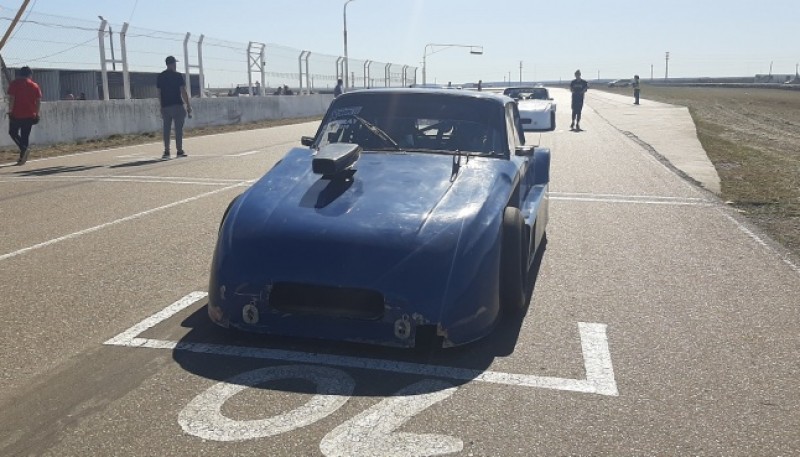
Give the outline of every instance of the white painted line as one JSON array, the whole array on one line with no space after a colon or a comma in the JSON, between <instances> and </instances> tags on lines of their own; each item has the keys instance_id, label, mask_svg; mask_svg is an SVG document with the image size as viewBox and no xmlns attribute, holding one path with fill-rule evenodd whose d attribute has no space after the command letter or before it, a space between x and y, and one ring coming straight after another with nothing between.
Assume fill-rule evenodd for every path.
<instances>
[{"instance_id":1,"label":"white painted line","mask_svg":"<svg viewBox=\"0 0 800 457\"><path fill-rule=\"evenodd\" d=\"M626 199L612 198L571 197L564 197L554 196L550 195L549 199L555 201L595 202L602 203L627 203L636 204L659 205L690 206L697 206L706 207L715 206L715 204L711 202L706 202L704 203L692 201L671 201L649 200Z\"/></svg>"},{"instance_id":2,"label":"white painted line","mask_svg":"<svg viewBox=\"0 0 800 457\"><path fill-rule=\"evenodd\" d=\"M618 395L606 337L606 326L602 324L579 324L587 378L582 380L478 370L348 356L343 356L274 349L172 341L137 337L141 333L174 315L205 296L206 292L194 292L104 343L104 344L131 347L175 350L244 358L268 359L310 364L315 364L425 376L463 381L477 381L505 385L540 388L614 396Z\"/></svg>"},{"instance_id":3,"label":"white painted line","mask_svg":"<svg viewBox=\"0 0 800 457\"><path fill-rule=\"evenodd\" d=\"M800 267L787 257L776 251L771 247L762 239L730 215L723 212L724 216L736 225L736 227L759 245L766 251L776 256L793 271L800 274Z\"/></svg>"},{"instance_id":4,"label":"white painted line","mask_svg":"<svg viewBox=\"0 0 800 457\"><path fill-rule=\"evenodd\" d=\"M160 311L145 319L113 338L106 341L104 344L111 345L128 345L129 342L148 329L171 317L177 313L207 296L207 292L196 291L190 293L174 303Z\"/></svg>"},{"instance_id":5,"label":"white painted line","mask_svg":"<svg viewBox=\"0 0 800 457\"><path fill-rule=\"evenodd\" d=\"M244 182L244 179L236 179L201 177L179 176L132 175L87 175L57 176L52 175L50 176L22 176L10 178L9 181L39 181L62 180L106 179L130 179L157 180L201 181L224 182L232 184Z\"/></svg>"},{"instance_id":6,"label":"white painted line","mask_svg":"<svg viewBox=\"0 0 800 457\"><path fill-rule=\"evenodd\" d=\"M345 372L327 367L315 366L294 365L288 366L268 367L245 372L214 385L196 397L179 413L178 422L186 433L205 439L224 442L235 442L279 435L314 423L332 414L347 402L355 388L355 381ZM304 404L287 412L263 419L245 420L235 420L223 415L223 406L230 398L246 389L272 381L304 379L316 385L316 393Z\"/></svg>"},{"instance_id":7,"label":"white painted line","mask_svg":"<svg viewBox=\"0 0 800 457\"><path fill-rule=\"evenodd\" d=\"M707 199L696 197L659 196L651 195L636 195L614 194L601 194L591 193L569 192L564 192L550 191L549 196L568 197L601 198L630 199L653 200L671 200L688 201L711 202Z\"/></svg>"},{"instance_id":8,"label":"white painted line","mask_svg":"<svg viewBox=\"0 0 800 457\"><path fill-rule=\"evenodd\" d=\"M225 157L242 157L252 155L261 152L263 152L259 150L251 150L253 151L249 151L236 154L232 154L224 156Z\"/></svg>"},{"instance_id":9,"label":"white painted line","mask_svg":"<svg viewBox=\"0 0 800 457\"><path fill-rule=\"evenodd\" d=\"M0 255L0 261L15 257L25 253L45 247L67 240L98 231L111 226L116 225L143 217L147 215L197 200L222 192L247 185L243 183L239 183L233 185L207 192L202 194L138 213L79 231L40 243L2 255Z\"/></svg>"},{"instance_id":10,"label":"white painted line","mask_svg":"<svg viewBox=\"0 0 800 457\"><path fill-rule=\"evenodd\" d=\"M0 179L0 183L39 182L37 183L46 182L112 182L131 183L154 184L171 184L186 185L209 186L222 186L229 185L231 182L196 181L158 180L126 178L100 178L86 177L81 179L63 179L59 178L45 179L24 179L20 178L4 179Z\"/></svg>"},{"instance_id":11,"label":"white painted line","mask_svg":"<svg viewBox=\"0 0 800 457\"><path fill-rule=\"evenodd\" d=\"M320 449L326 457L368 457L379 456L410 457L444 455L463 451L463 443L461 439L446 435L425 433L421 434L396 431L416 415L431 406L452 396L458 388L444 382L436 380L422 380L397 392L337 427L326 435L320 443Z\"/></svg>"}]
</instances>

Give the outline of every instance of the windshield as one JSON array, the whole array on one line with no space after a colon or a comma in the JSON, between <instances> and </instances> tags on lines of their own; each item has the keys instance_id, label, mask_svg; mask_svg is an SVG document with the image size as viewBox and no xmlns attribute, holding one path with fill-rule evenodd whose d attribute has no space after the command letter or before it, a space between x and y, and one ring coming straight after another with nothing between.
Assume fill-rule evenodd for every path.
<instances>
[{"instance_id":1,"label":"windshield","mask_svg":"<svg viewBox=\"0 0 800 457\"><path fill-rule=\"evenodd\" d=\"M504 110L496 101L467 97L440 96L429 94L355 94L336 100L326 116L317 139L318 148L333 143L356 143L366 150L377 151L407 151L441 153L463 152L484 155L502 155L506 153L504 126Z\"/></svg>"}]
</instances>

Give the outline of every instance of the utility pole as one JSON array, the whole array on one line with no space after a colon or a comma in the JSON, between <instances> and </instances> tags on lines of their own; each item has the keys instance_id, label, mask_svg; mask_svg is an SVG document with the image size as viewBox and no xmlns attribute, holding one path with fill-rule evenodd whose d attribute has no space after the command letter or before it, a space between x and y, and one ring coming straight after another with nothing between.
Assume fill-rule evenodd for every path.
<instances>
[{"instance_id":1,"label":"utility pole","mask_svg":"<svg viewBox=\"0 0 800 457\"><path fill-rule=\"evenodd\" d=\"M520 61L520 84L522 84L523 78L523 61Z\"/></svg>"},{"instance_id":2,"label":"utility pole","mask_svg":"<svg viewBox=\"0 0 800 457\"><path fill-rule=\"evenodd\" d=\"M654 66L655 65L651 64L651 76L650 80L653 81L654 77Z\"/></svg>"},{"instance_id":3,"label":"utility pole","mask_svg":"<svg viewBox=\"0 0 800 457\"><path fill-rule=\"evenodd\" d=\"M665 61L665 80L669 79L668 78L669 62L669 52L666 52Z\"/></svg>"},{"instance_id":4,"label":"utility pole","mask_svg":"<svg viewBox=\"0 0 800 457\"><path fill-rule=\"evenodd\" d=\"M0 41L0 49L1 51L8 39L11 34L16 26L25 10L29 4L30 0L25 0L19 9L16 15L9 26L9 27Z\"/></svg>"}]
</instances>

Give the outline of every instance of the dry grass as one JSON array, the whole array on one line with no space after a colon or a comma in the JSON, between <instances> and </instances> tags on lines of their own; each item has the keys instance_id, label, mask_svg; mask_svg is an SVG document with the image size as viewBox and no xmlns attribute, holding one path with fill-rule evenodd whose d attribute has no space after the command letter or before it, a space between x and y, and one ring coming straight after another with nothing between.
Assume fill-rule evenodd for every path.
<instances>
[{"instance_id":1,"label":"dry grass","mask_svg":"<svg viewBox=\"0 0 800 457\"><path fill-rule=\"evenodd\" d=\"M800 255L800 91L769 89L743 89L684 87L663 87L642 85L642 98L688 107L697 127L698 137L720 176L722 187L722 198L730 202L774 238L796 254ZM631 95L631 89L606 89L611 92Z\"/></svg>"},{"instance_id":2,"label":"dry grass","mask_svg":"<svg viewBox=\"0 0 800 457\"><path fill-rule=\"evenodd\" d=\"M139 134L123 135L112 135L105 138L83 141L75 143L66 143L44 146L32 145L30 159L63 155L94 150L158 142L162 139L159 131ZM184 131L184 137L192 137L244 130L249 130L321 120L321 116L315 117L259 121L252 123L220 126L202 127ZM19 151L15 147L0 149L0 163L7 163L16 161L19 157Z\"/></svg>"}]
</instances>

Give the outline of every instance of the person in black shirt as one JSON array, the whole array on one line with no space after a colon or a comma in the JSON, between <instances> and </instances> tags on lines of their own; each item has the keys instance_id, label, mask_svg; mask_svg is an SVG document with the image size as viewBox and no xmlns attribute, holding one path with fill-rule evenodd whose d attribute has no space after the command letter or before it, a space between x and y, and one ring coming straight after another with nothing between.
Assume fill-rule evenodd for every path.
<instances>
[{"instance_id":1,"label":"person in black shirt","mask_svg":"<svg viewBox=\"0 0 800 457\"><path fill-rule=\"evenodd\" d=\"M176 58L169 55L165 60L167 69L159 74L157 80L157 85L163 121L163 130L164 152L161 159L170 159L170 130L174 121L177 157L187 157L182 147L184 121L187 115L191 116L192 110L183 75L176 71ZM184 109L184 102L187 107Z\"/></svg>"},{"instance_id":2,"label":"person in black shirt","mask_svg":"<svg viewBox=\"0 0 800 457\"><path fill-rule=\"evenodd\" d=\"M584 101L584 96L588 89L588 82L582 79L580 70L575 71L575 79L570 82L570 90L572 94L572 122L570 128L577 131L581 130L580 126L581 114Z\"/></svg>"}]
</instances>

